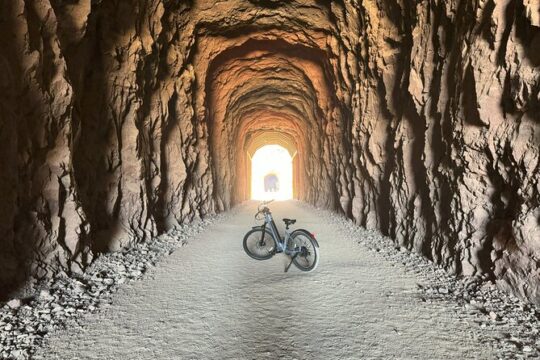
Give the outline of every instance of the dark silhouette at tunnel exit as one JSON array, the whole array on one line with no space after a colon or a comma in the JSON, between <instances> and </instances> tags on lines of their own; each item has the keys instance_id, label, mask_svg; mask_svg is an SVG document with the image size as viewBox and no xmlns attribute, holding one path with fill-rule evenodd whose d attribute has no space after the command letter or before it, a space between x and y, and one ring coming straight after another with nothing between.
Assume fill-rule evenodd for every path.
<instances>
[{"instance_id":1,"label":"dark silhouette at tunnel exit","mask_svg":"<svg viewBox=\"0 0 540 360\"><path fill-rule=\"evenodd\" d=\"M267 175L264 178L264 188L265 192L275 192L279 191L279 179L277 175L272 173Z\"/></svg>"},{"instance_id":2,"label":"dark silhouette at tunnel exit","mask_svg":"<svg viewBox=\"0 0 540 360\"><path fill-rule=\"evenodd\" d=\"M288 149L276 144L270 144L259 147L251 158L248 181L251 183L251 198L255 200L268 200L272 199L279 200L285 200L293 198L293 159Z\"/></svg>"}]
</instances>

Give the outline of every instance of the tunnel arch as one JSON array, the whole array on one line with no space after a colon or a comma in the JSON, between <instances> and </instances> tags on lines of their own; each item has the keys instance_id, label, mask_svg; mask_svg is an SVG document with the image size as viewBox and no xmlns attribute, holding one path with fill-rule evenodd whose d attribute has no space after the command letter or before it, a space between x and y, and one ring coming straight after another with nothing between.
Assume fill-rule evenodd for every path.
<instances>
[{"instance_id":1,"label":"tunnel arch","mask_svg":"<svg viewBox=\"0 0 540 360\"><path fill-rule=\"evenodd\" d=\"M274 137L283 144L283 139L289 139L286 147L291 148L293 138L296 151L294 158L294 197L334 209L339 203L335 197L336 188L330 179L335 178L335 168L326 165L320 161L338 156L348 151L344 141L334 142L338 137L328 135L345 130L346 126L340 125L342 119L329 55L320 47L290 42L278 39L249 39L240 45L223 49L209 61L208 72L205 76L205 118L209 128L210 147L215 181L214 188L217 206L224 209L250 197L249 183L240 174L249 173L249 154L244 144L255 138L267 143Z\"/></svg>"},{"instance_id":2,"label":"tunnel arch","mask_svg":"<svg viewBox=\"0 0 540 360\"><path fill-rule=\"evenodd\" d=\"M257 150L261 148L266 145L279 145L286 149L289 153L292 159L296 155L297 151L297 145L294 139L290 134L278 131L265 131L261 131L250 133L246 136L244 148L247 153L251 156L253 156Z\"/></svg>"},{"instance_id":3,"label":"tunnel arch","mask_svg":"<svg viewBox=\"0 0 540 360\"><path fill-rule=\"evenodd\" d=\"M300 161L298 156L298 145L293 136L287 133L278 131L272 131L258 130L246 134L243 150L243 154L238 163L239 167L245 169L244 171L240 170L236 173L243 173L247 175L245 185L240 183L240 191L244 188L243 197L250 198L252 193L252 183L251 179L252 173L252 164L251 160L257 151L267 145L278 145L287 150L292 160L292 198L298 199L303 190L303 184L302 180L304 175L300 166Z\"/></svg>"}]
</instances>

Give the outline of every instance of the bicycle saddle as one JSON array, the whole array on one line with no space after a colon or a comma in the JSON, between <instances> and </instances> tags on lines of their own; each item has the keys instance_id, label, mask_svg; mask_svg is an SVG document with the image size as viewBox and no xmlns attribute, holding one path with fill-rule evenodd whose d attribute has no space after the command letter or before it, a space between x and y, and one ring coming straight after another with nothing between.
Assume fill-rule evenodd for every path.
<instances>
[{"instance_id":1,"label":"bicycle saddle","mask_svg":"<svg viewBox=\"0 0 540 360\"><path fill-rule=\"evenodd\" d=\"M296 221L296 219L292 219L284 218L283 220L286 226L288 227L290 225L294 224Z\"/></svg>"}]
</instances>

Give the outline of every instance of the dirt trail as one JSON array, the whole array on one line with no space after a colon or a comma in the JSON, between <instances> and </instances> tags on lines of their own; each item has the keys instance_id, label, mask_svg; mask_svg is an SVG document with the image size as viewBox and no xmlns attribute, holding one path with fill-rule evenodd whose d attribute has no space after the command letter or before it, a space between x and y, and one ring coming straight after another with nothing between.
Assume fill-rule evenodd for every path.
<instances>
[{"instance_id":1,"label":"dirt trail","mask_svg":"<svg viewBox=\"0 0 540 360\"><path fill-rule=\"evenodd\" d=\"M271 208L276 220L286 217L297 218L296 226L309 229L316 234L320 244L321 259L318 270L304 274L293 267L285 274L286 256L277 256L267 261L257 261L247 257L242 248L242 236L255 223L253 216L256 204L252 202L242 206L226 221L216 223L164 260L143 280L123 287L114 297L113 304L96 315L88 316L84 328L72 327L52 335L47 346L36 355L37 359L294 359L434 359L493 358L488 348L475 336L481 331L474 322L461 320L453 310L440 304L422 302L418 293L416 276L387 261L382 261L356 243L340 235L336 225L299 203L291 201L272 204Z\"/></svg>"}]
</instances>

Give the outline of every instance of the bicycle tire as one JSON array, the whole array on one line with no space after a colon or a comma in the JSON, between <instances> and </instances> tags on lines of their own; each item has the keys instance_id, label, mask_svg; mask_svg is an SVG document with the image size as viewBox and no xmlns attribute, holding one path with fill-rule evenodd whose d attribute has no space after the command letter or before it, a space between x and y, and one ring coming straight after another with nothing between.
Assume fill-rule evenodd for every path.
<instances>
[{"instance_id":1,"label":"bicycle tire","mask_svg":"<svg viewBox=\"0 0 540 360\"><path fill-rule=\"evenodd\" d=\"M310 272L316 269L320 260L318 244L317 243L310 233L304 230L295 230L291 235L291 239L295 247L300 247L300 252L297 256L293 258L293 262L296 267L301 271Z\"/></svg>"},{"instance_id":2,"label":"bicycle tire","mask_svg":"<svg viewBox=\"0 0 540 360\"><path fill-rule=\"evenodd\" d=\"M275 240L269 230L265 229L264 244L257 244L261 239L261 235L257 235L257 233L262 234L262 228L256 228L258 229L253 229L246 233L244 237L243 244L244 250L248 255L254 259L259 260L266 260L272 258L275 253L276 245Z\"/></svg>"}]
</instances>

